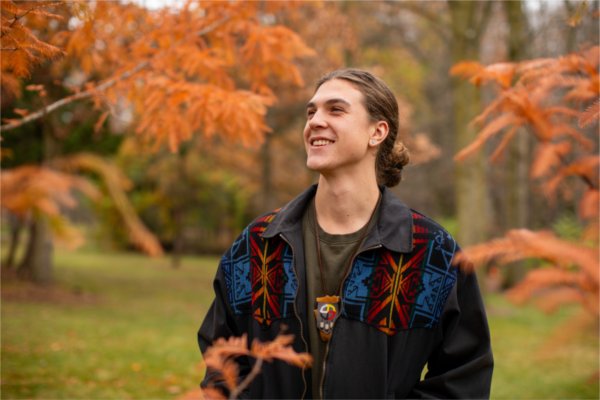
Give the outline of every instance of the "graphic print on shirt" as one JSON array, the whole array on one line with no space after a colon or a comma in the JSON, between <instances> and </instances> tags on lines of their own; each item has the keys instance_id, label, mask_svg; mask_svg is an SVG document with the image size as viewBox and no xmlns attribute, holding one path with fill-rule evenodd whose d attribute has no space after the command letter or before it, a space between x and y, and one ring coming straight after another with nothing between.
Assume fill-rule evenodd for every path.
<instances>
[{"instance_id":1,"label":"graphic print on shirt","mask_svg":"<svg viewBox=\"0 0 600 400\"><path fill-rule=\"evenodd\" d=\"M261 235L276 214L272 213L259 219L243 232L241 236L235 241L231 249L223 258L221 262L228 294L228 299L233 311L237 315L251 312L254 318L260 323L267 326L271 324L273 320L292 316L294 298L298 284L292 269L292 253L288 245L282 240L276 238L267 240L262 239Z\"/></svg>"},{"instance_id":2,"label":"graphic print on shirt","mask_svg":"<svg viewBox=\"0 0 600 400\"><path fill-rule=\"evenodd\" d=\"M456 269L450 265L457 245L449 234L417 213L413 213L413 241L414 247L412 253L395 253L384 248L364 253L357 257L343 290L343 315L369 324L391 336L401 330L424 327L432 327L437 323L448 296L456 280Z\"/></svg>"}]
</instances>

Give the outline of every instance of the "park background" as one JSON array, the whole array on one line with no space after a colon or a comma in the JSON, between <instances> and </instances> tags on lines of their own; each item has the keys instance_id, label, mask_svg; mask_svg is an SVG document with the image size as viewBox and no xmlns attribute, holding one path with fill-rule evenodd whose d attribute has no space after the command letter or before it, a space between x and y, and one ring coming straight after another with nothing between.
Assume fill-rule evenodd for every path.
<instances>
[{"instance_id":1,"label":"park background","mask_svg":"<svg viewBox=\"0 0 600 400\"><path fill-rule=\"evenodd\" d=\"M342 67L365 68L388 82L400 102L401 135L413 158L395 192L410 206L441 222L473 256L486 302L496 363L492 399L598 398L598 322L598 1L345 1L341 2L143 1L1 1L2 218L1 398L76 399L200 398L197 387L204 370L195 335L212 298L212 280L221 254L254 217L284 204L316 180L306 168L302 132L306 104L316 80L327 71ZM496 104L477 124L472 119Z\"/></svg>"}]
</instances>

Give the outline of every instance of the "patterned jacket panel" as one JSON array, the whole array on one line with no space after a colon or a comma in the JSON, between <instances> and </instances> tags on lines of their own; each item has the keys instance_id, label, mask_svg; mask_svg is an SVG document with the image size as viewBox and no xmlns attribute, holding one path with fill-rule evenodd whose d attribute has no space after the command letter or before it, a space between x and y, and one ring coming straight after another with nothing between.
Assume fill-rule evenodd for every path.
<instances>
[{"instance_id":1,"label":"patterned jacket panel","mask_svg":"<svg viewBox=\"0 0 600 400\"><path fill-rule=\"evenodd\" d=\"M456 249L456 243L446 231L434 222L418 213L413 212L413 251L409 253L397 253L381 247L363 252L357 257L343 287L343 316L366 323L389 335L405 329L433 327L438 321L450 292L456 282L456 269L450 265ZM226 284L228 300L235 315L249 314L264 327L268 326L275 320L292 317L295 298L297 294L298 282L293 264L293 256L290 246L280 237L264 239L260 236L275 216L273 212L255 221L243 232L224 256L221 262Z\"/></svg>"},{"instance_id":2,"label":"patterned jacket panel","mask_svg":"<svg viewBox=\"0 0 600 400\"><path fill-rule=\"evenodd\" d=\"M401 330L416 328L431 328L438 322L449 295L456 281L457 271L451 264L457 246L453 238L442 228L431 220L413 211L413 251L409 253L397 253L383 247L362 253L355 261L343 289L343 316L366 323L389 335L393 335Z\"/></svg>"},{"instance_id":3,"label":"patterned jacket panel","mask_svg":"<svg viewBox=\"0 0 600 400\"><path fill-rule=\"evenodd\" d=\"M221 260L221 267L224 274L228 300L234 315L250 314L262 325L269 326L274 320L291 317L293 313L293 305L298 286L298 282L293 269L293 258L290 246L280 238L264 239L260 236L270 221L275 217L276 211L258 219L244 230Z\"/></svg>"}]
</instances>

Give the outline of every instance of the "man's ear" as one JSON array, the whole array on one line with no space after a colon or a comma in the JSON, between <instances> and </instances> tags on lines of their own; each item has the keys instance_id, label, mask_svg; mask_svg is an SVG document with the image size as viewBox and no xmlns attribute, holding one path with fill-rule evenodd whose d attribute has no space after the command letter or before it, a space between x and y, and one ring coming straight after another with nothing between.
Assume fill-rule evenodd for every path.
<instances>
[{"instance_id":1,"label":"man's ear","mask_svg":"<svg viewBox=\"0 0 600 400\"><path fill-rule=\"evenodd\" d=\"M385 121L381 120L376 122L372 132L369 139L369 144L374 147L377 146L383 142L387 136L389 132L389 124Z\"/></svg>"}]
</instances>

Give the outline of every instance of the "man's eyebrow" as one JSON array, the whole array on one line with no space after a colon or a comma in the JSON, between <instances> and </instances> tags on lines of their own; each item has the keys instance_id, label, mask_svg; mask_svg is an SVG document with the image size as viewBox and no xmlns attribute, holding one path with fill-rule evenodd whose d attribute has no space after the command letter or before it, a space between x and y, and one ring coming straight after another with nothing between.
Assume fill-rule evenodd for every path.
<instances>
[{"instance_id":1,"label":"man's eyebrow","mask_svg":"<svg viewBox=\"0 0 600 400\"><path fill-rule=\"evenodd\" d=\"M324 105L330 105L338 103L341 103L347 106L351 106L351 105L347 100L340 98L331 98L324 102ZM312 108L313 108L317 105L313 102L311 101L307 103L306 107L307 109Z\"/></svg>"}]
</instances>

